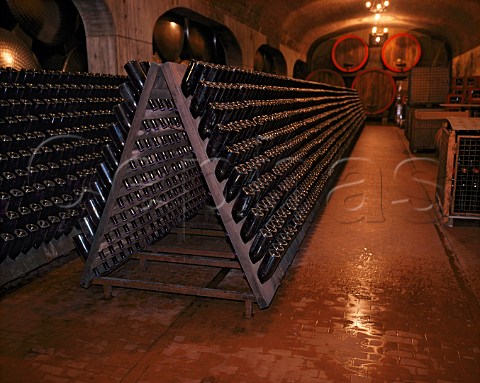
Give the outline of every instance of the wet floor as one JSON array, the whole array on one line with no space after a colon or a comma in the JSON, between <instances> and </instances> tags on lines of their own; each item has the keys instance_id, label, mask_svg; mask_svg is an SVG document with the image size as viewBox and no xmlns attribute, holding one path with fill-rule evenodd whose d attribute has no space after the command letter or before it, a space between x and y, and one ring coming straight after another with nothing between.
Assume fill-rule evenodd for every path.
<instances>
[{"instance_id":1,"label":"wet floor","mask_svg":"<svg viewBox=\"0 0 480 383\"><path fill-rule=\"evenodd\" d=\"M253 319L242 318L243 304L239 302L120 289L115 289L113 300L104 300L100 286L83 289L79 285L83 264L77 259L39 279L4 296L0 302L0 377L2 382L97 382L222 383L419 382L480 382L480 321L478 299L479 284L480 228L446 228L438 223L433 202L436 177L435 155L410 156L401 129L372 125L365 128L327 203L318 216L269 308L255 311ZM208 272L194 273L184 270L179 272L191 279L209 278ZM229 283L242 283L242 277L233 274ZM150 273L163 273L153 267Z\"/></svg>"}]
</instances>

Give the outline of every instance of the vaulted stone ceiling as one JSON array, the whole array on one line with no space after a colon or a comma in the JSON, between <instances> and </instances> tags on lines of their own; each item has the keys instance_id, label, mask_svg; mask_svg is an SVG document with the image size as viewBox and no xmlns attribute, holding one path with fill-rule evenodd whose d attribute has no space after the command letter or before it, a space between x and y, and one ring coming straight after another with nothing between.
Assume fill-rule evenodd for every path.
<instances>
[{"instance_id":1,"label":"vaulted stone ceiling","mask_svg":"<svg viewBox=\"0 0 480 383\"><path fill-rule=\"evenodd\" d=\"M261 32L279 30L277 42L296 48L300 51L307 51L312 44L320 38L334 36L365 28L370 28L373 24L373 15L366 9L364 0L224 0L212 2L234 14L241 15L242 20L247 20L253 27ZM385 20L387 27L409 30L417 30L447 42L454 57L480 45L480 0L391 0L388 11L385 15Z\"/></svg>"}]
</instances>

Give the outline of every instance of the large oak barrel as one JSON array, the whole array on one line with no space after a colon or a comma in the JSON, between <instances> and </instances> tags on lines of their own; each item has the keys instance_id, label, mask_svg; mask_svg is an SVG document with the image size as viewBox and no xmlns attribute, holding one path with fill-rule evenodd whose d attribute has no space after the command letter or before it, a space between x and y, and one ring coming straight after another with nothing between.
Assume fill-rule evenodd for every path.
<instances>
[{"instance_id":1,"label":"large oak barrel","mask_svg":"<svg viewBox=\"0 0 480 383\"><path fill-rule=\"evenodd\" d=\"M184 28L182 19L175 15L163 15L155 23L153 34L153 41L156 51L162 60L163 61L167 61L178 62L184 45Z\"/></svg>"},{"instance_id":2,"label":"large oak barrel","mask_svg":"<svg viewBox=\"0 0 480 383\"><path fill-rule=\"evenodd\" d=\"M407 33L401 33L392 36L385 42L382 48L382 60L385 66L390 70L396 72L406 72L415 66L420 59L421 53L421 45L415 36Z\"/></svg>"},{"instance_id":3,"label":"large oak barrel","mask_svg":"<svg viewBox=\"0 0 480 383\"><path fill-rule=\"evenodd\" d=\"M318 69L311 72L306 78L306 80L311 81L332 85L336 86L345 87L345 82L339 73L329 69Z\"/></svg>"},{"instance_id":4,"label":"large oak barrel","mask_svg":"<svg viewBox=\"0 0 480 383\"><path fill-rule=\"evenodd\" d=\"M386 71L379 69L367 69L357 74L352 84L352 88L357 90L367 115L368 114L379 114L387 110L391 106L394 101L396 91L395 82L392 76Z\"/></svg>"},{"instance_id":5,"label":"large oak barrel","mask_svg":"<svg viewBox=\"0 0 480 383\"><path fill-rule=\"evenodd\" d=\"M198 60L205 61L212 61L212 59L215 47L214 46L214 40L213 33L210 28L200 24L192 22L191 21L188 30L188 40L193 58Z\"/></svg>"},{"instance_id":6,"label":"large oak barrel","mask_svg":"<svg viewBox=\"0 0 480 383\"><path fill-rule=\"evenodd\" d=\"M360 70L365 64L368 58L368 47L364 39L355 35L347 35L338 39L333 46L331 54L332 62L334 63L335 67L344 72L352 72Z\"/></svg>"}]
</instances>

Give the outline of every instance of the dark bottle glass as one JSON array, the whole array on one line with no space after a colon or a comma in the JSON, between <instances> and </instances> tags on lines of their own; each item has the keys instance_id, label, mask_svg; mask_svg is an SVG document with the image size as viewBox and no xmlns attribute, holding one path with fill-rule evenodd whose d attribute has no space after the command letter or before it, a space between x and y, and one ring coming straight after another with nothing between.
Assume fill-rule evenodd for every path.
<instances>
[{"instance_id":1,"label":"dark bottle glass","mask_svg":"<svg viewBox=\"0 0 480 383\"><path fill-rule=\"evenodd\" d=\"M101 182L97 180L91 183L92 193L93 193L96 200L102 207L104 207L107 201L108 195L108 191L107 191L105 186L103 186Z\"/></svg>"},{"instance_id":2,"label":"dark bottle glass","mask_svg":"<svg viewBox=\"0 0 480 383\"><path fill-rule=\"evenodd\" d=\"M209 102L213 100L215 93L218 89L215 89L214 85L206 82L202 82L197 85L190 104L190 111L193 117L196 118L200 116L204 113L205 109Z\"/></svg>"},{"instance_id":3,"label":"dark bottle glass","mask_svg":"<svg viewBox=\"0 0 480 383\"><path fill-rule=\"evenodd\" d=\"M115 105L113 109L116 118L118 122L122 127L124 132L128 132L131 128L131 124L133 119L134 113L134 111L130 110L125 102L122 102L122 103Z\"/></svg>"},{"instance_id":4,"label":"dark bottle glass","mask_svg":"<svg viewBox=\"0 0 480 383\"><path fill-rule=\"evenodd\" d=\"M10 168L9 163L9 157L6 155L2 153L0 153L0 171L3 172L8 168L8 169Z\"/></svg>"},{"instance_id":5,"label":"dark bottle glass","mask_svg":"<svg viewBox=\"0 0 480 383\"><path fill-rule=\"evenodd\" d=\"M265 255L269 249L270 245L274 239L275 231L267 227L265 227L259 230L261 231L256 235L249 252L249 255L252 262L255 263L262 259Z\"/></svg>"},{"instance_id":6,"label":"dark bottle glass","mask_svg":"<svg viewBox=\"0 0 480 383\"><path fill-rule=\"evenodd\" d=\"M246 217L251 208L256 204L258 196L259 191L250 185L251 186L246 186L242 188L232 208L232 217L237 223Z\"/></svg>"},{"instance_id":7,"label":"dark bottle glass","mask_svg":"<svg viewBox=\"0 0 480 383\"><path fill-rule=\"evenodd\" d=\"M221 120L221 115L223 115L225 108L222 104L213 103L209 105L209 106L199 122L198 131L200 137L204 140L209 137L214 127L219 120Z\"/></svg>"},{"instance_id":8,"label":"dark bottle glass","mask_svg":"<svg viewBox=\"0 0 480 383\"><path fill-rule=\"evenodd\" d=\"M86 240L90 243L92 243L94 239L97 226L94 224L89 216L84 216L78 220L78 224L80 228L80 229L84 235Z\"/></svg>"},{"instance_id":9,"label":"dark bottle glass","mask_svg":"<svg viewBox=\"0 0 480 383\"><path fill-rule=\"evenodd\" d=\"M242 240L246 243L250 241L255 235L259 229L264 219L264 214L261 210L256 208L252 208L248 214L241 228L240 233Z\"/></svg>"},{"instance_id":10,"label":"dark bottle glass","mask_svg":"<svg viewBox=\"0 0 480 383\"><path fill-rule=\"evenodd\" d=\"M43 241L40 243L37 242L37 237L39 233L39 228L36 224L30 223L28 223L25 227L27 232L29 236L29 240L24 249L24 253L28 252L32 247L38 249Z\"/></svg>"},{"instance_id":11,"label":"dark bottle glass","mask_svg":"<svg viewBox=\"0 0 480 383\"><path fill-rule=\"evenodd\" d=\"M113 181L113 176L112 171L109 167L105 162L103 162L96 166L98 174L100 180L107 189L110 189L112 185Z\"/></svg>"},{"instance_id":12,"label":"dark bottle glass","mask_svg":"<svg viewBox=\"0 0 480 383\"><path fill-rule=\"evenodd\" d=\"M136 109L138 105L138 101L140 96L138 92L129 80L119 85L119 90L121 95L124 99L125 101L128 105L130 109Z\"/></svg>"},{"instance_id":13,"label":"dark bottle glass","mask_svg":"<svg viewBox=\"0 0 480 383\"><path fill-rule=\"evenodd\" d=\"M227 178L236 162L238 158L240 153L240 149L236 146L227 146L225 149L224 154L219 158L215 168L215 175L218 181L220 182Z\"/></svg>"},{"instance_id":14,"label":"dark bottle glass","mask_svg":"<svg viewBox=\"0 0 480 383\"><path fill-rule=\"evenodd\" d=\"M0 193L0 217L3 217L8 209L10 204L11 196L9 193L1 192Z\"/></svg>"},{"instance_id":15,"label":"dark bottle glass","mask_svg":"<svg viewBox=\"0 0 480 383\"><path fill-rule=\"evenodd\" d=\"M239 134L239 129L232 125L217 124L212 132L211 136L208 142L206 150L208 156L211 158L218 156L226 145L234 144Z\"/></svg>"},{"instance_id":16,"label":"dark bottle glass","mask_svg":"<svg viewBox=\"0 0 480 383\"><path fill-rule=\"evenodd\" d=\"M9 232L11 233L16 228L18 223L19 215L16 211L7 210L4 217L3 216L2 229L5 232ZM20 227L20 225L17 226Z\"/></svg>"},{"instance_id":17,"label":"dark bottle glass","mask_svg":"<svg viewBox=\"0 0 480 383\"><path fill-rule=\"evenodd\" d=\"M39 201L41 206L42 206L41 218L46 219L48 216L53 214L54 212L54 205L50 200L46 199L43 199Z\"/></svg>"},{"instance_id":18,"label":"dark bottle glass","mask_svg":"<svg viewBox=\"0 0 480 383\"><path fill-rule=\"evenodd\" d=\"M12 234L8 233L1 233L0 236L0 263L5 259L10 252L11 247L15 239L15 238Z\"/></svg>"},{"instance_id":19,"label":"dark bottle glass","mask_svg":"<svg viewBox=\"0 0 480 383\"><path fill-rule=\"evenodd\" d=\"M28 234L26 230L18 228L14 230L13 235L15 238L13 243L10 249L9 255L11 259L16 259L22 250L25 242L28 237Z\"/></svg>"},{"instance_id":20,"label":"dark bottle glass","mask_svg":"<svg viewBox=\"0 0 480 383\"><path fill-rule=\"evenodd\" d=\"M206 63L199 61L191 60L188 66L182 81L181 85L181 89L185 97L191 96L194 92L200 80L201 80L205 77L205 73L208 69Z\"/></svg>"},{"instance_id":21,"label":"dark bottle glass","mask_svg":"<svg viewBox=\"0 0 480 383\"><path fill-rule=\"evenodd\" d=\"M96 228L97 227L100 221L102 213L101 207L98 204L93 198L89 198L85 203L86 212L91 219Z\"/></svg>"},{"instance_id":22,"label":"dark bottle glass","mask_svg":"<svg viewBox=\"0 0 480 383\"><path fill-rule=\"evenodd\" d=\"M26 224L30 222L32 218L31 215L31 211L28 207L24 206L20 206L18 209L19 219L18 218L17 229L19 226L23 228Z\"/></svg>"},{"instance_id":23,"label":"dark bottle glass","mask_svg":"<svg viewBox=\"0 0 480 383\"><path fill-rule=\"evenodd\" d=\"M116 151L111 144L108 144L104 146L104 152L103 150L105 160L106 160L109 165L111 169L117 169L119 165L119 161L121 156L121 152Z\"/></svg>"},{"instance_id":24,"label":"dark bottle glass","mask_svg":"<svg viewBox=\"0 0 480 383\"><path fill-rule=\"evenodd\" d=\"M66 212L68 213L70 218L69 219L68 223L65 228L64 230L64 234L68 235L72 231L78 220L80 216L81 215L79 210L75 209L70 209Z\"/></svg>"},{"instance_id":25,"label":"dark bottle glass","mask_svg":"<svg viewBox=\"0 0 480 383\"><path fill-rule=\"evenodd\" d=\"M148 76L148 74L150 67L150 62L148 61L140 61L139 63L146 76Z\"/></svg>"},{"instance_id":26,"label":"dark bottle glass","mask_svg":"<svg viewBox=\"0 0 480 383\"><path fill-rule=\"evenodd\" d=\"M85 261L88 259L88 255L90 250L90 245L83 234L78 234L78 235L72 237L77 252L80 257Z\"/></svg>"},{"instance_id":27,"label":"dark bottle glass","mask_svg":"<svg viewBox=\"0 0 480 383\"><path fill-rule=\"evenodd\" d=\"M37 235L36 242L41 241L41 243L37 246L39 246L43 243L45 243L45 238L48 232L48 230L50 226L49 222L45 220L38 220L36 223L39 228L39 232Z\"/></svg>"},{"instance_id":28,"label":"dark bottle glass","mask_svg":"<svg viewBox=\"0 0 480 383\"><path fill-rule=\"evenodd\" d=\"M259 280L262 284L268 281L273 275L275 271L280 263L282 259L283 253L274 249L269 249L267 253L263 258L258 270L257 273Z\"/></svg>"},{"instance_id":29,"label":"dark bottle glass","mask_svg":"<svg viewBox=\"0 0 480 383\"><path fill-rule=\"evenodd\" d=\"M63 211L58 212L57 216L59 217L60 221L60 223L54 236L55 239L59 239L62 235L66 234L65 232L69 224L70 218L70 216L67 210L63 210Z\"/></svg>"},{"instance_id":30,"label":"dark bottle glass","mask_svg":"<svg viewBox=\"0 0 480 383\"><path fill-rule=\"evenodd\" d=\"M249 169L242 164L241 164L234 167L229 177L228 178L224 188L224 196L227 202L231 201L237 196L243 185L249 175Z\"/></svg>"},{"instance_id":31,"label":"dark bottle glass","mask_svg":"<svg viewBox=\"0 0 480 383\"><path fill-rule=\"evenodd\" d=\"M31 210L32 214L32 220L35 221L36 221L41 218L40 217L43 209L42 210L42 206L38 203L33 203L29 204L29 209Z\"/></svg>"},{"instance_id":32,"label":"dark bottle glass","mask_svg":"<svg viewBox=\"0 0 480 383\"><path fill-rule=\"evenodd\" d=\"M51 241L54 237L61 222L60 218L56 215L52 215L47 217L47 220L50 225L50 226L47 233L45 237L45 243L47 243Z\"/></svg>"},{"instance_id":33,"label":"dark bottle glass","mask_svg":"<svg viewBox=\"0 0 480 383\"><path fill-rule=\"evenodd\" d=\"M118 122L112 124L110 124L108 128L109 134L112 140L117 152L122 152L127 138L128 134Z\"/></svg>"},{"instance_id":34,"label":"dark bottle glass","mask_svg":"<svg viewBox=\"0 0 480 383\"><path fill-rule=\"evenodd\" d=\"M139 62L136 60L131 60L124 65L124 68L132 84L139 93L141 93L145 83L147 76Z\"/></svg>"}]
</instances>

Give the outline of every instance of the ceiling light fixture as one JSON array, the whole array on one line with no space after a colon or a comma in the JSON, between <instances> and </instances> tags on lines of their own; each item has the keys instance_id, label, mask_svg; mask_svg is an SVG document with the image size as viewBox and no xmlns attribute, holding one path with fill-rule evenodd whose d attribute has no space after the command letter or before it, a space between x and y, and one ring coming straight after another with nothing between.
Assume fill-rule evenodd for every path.
<instances>
[{"instance_id":1,"label":"ceiling light fixture","mask_svg":"<svg viewBox=\"0 0 480 383\"><path fill-rule=\"evenodd\" d=\"M365 5L374 15L374 25L371 30L371 40L376 46L383 42L388 38L388 27L380 28L378 24L380 23L382 13L384 13L387 9L390 4L389 0L374 0L372 1L367 1Z\"/></svg>"},{"instance_id":2,"label":"ceiling light fixture","mask_svg":"<svg viewBox=\"0 0 480 383\"><path fill-rule=\"evenodd\" d=\"M382 13L387 10L387 9L390 4L391 3L387 0L383 1L379 0L375 0L371 1L366 1L366 6L371 12L376 13Z\"/></svg>"}]
</instances>

